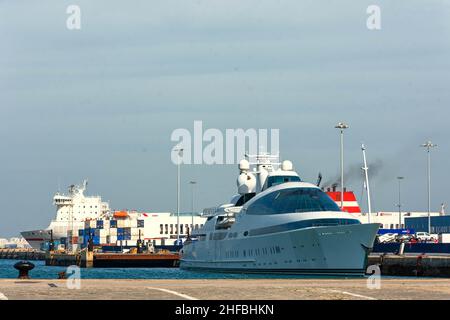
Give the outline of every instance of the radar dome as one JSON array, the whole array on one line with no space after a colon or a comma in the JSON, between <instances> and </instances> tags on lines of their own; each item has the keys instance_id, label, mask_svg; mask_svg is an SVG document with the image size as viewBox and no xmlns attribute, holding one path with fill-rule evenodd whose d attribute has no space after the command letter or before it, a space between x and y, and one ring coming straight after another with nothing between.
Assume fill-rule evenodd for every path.
<instances>
[{"instance_id":1,"label":"radar dome","mask_svg":"<svg viewBox=\"0 0 450 320\"><path fill-rule=\"evenodd\" d=\"M248 161L244 159L239 162L239 169L242 171L248 171L250 169L250 165Z\"/></svg>"},{"instance_id":2,"label":"radar dome","mask_svg":"<svg viewBox=\"0 0 450 320\"><path fill-rule=\"evenodd\" d=\"M238 193L242 195L244 194L251 193L255 192L256 186L256 177L251 173L241 173L237 179Z\"/></svg>"},{"instance_id":3,"label":"radar dome","mask_svg":"<svg viewBox=\"0 0 450 320\"><path fill-rule=\"evenodd\" d=\"M293 166L292 162L288 160L284 160L282 163L282 170L285 171L291 171L293 170Z\"/></svg>"}]
</instances>

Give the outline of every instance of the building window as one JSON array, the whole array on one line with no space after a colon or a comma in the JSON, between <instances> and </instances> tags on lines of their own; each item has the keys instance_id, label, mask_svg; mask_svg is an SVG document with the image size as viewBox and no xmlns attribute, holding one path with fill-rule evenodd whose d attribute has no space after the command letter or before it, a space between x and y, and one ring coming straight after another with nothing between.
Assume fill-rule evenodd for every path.
<instances>
[{"instance_id":1,"label":"building window","mask_svg":"<svg viewBox=\"0 0 450 320\"><path fill-rule=\"evenodd\" d=\"M160 224L160 234L163 234L163 224Z\"/></svg>"},{"instance_id":2,"label":"building window","mask_svg":"<svg viewBox=\"0 0 450 320\"><path fill-rule=\"evenodd\" d=\"M171 234L175 233L173 231L173 224L170 224L170 234Z\"/></svg>"},{"instance_id":3,"label":"building window","mask_svg":"<svg viewBox=\"0 0 450 320\"><path fill-rule=\"evenodd\" d=\"M183 234L183 224L180 224L180 234Z\"/></svg>"},{"instance_id":4,"label":"building window","mask_svg":"<svg viewBox=\"0 0 450 320\"><path fill-rule=\"evenodd\" d=\"M165 224L165 234L168 234L168 224Z\"/></svg>"}]
</instances>

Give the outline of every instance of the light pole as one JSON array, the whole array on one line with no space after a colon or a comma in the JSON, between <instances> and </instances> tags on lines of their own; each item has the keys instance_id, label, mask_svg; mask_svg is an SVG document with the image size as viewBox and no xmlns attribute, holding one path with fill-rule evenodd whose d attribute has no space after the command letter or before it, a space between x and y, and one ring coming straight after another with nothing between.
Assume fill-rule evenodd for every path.
<instances>
[{"instance_id":1,"label":"light pole","mask_svg":"<svg viewBox=\"0 0 450 320\"><path fill-rule=\"evenodd\" d=\"M197 182L195 181L190 181L189 183L191 186L191 213L192 217L191 226L191 235L194 228L194 187Z\"/></svg>"},{"instance_id":2,"label":"light pole","mask_svg":"<svg viewBox=\"0 0 450 320\"><path fill-rule=\"evenodd\" d=\"M184 149L179 146L176 146L173 150L177 152L178 157L177 168L177 244L179 243L180 235L180 226L179 222L180 208L180 173L181 157Z\"/></svg>"},{"instance_id":3,"label":"light pole","mask_svg":"<svg viewBox=\"0 0 450 320\"><path fill-rule=\"evenodd\" d=\"M437 145L432 143L433 142L429 141L425 143L420 146L423 147L427 149L428 161L427 165L428 183L428 233L431 234L431 149L435 147L437 147Z\"/></svg>"},{"instance_id":4,"label":"light pole","mask_svg":"<svg viewBox=\"0 0 450 320\"><path fill-rule=\"evenodd\" d=\"M398 205L397 205L399 209L399 228L401 229L402 224L402 220L401 207L402 206L401 201L401 181L405 178L401 176L399 176L397 177L398 181Z\"/></svg>"},{"instance_id":5,"label":"light pole","mask_svg":"<svg viewBox=\"0 0 450 320\"><path fill-rule=\"evenodd\" d=\"M344 149L344 130L350 127L346 124L341 122L335 126L335 128L340 130L340 135L341 139L340 140L340 147L341 167L341 209L343 209L344 205Z\"/></svg>"},{"instance_id":6,"label":"light pole","mask_svg":"<svg viewBox=\"0 0 450 320\"><path fill-rule=\"evenodd\" d=\"M371 204L370 187L369 182L368 169L369 169L367 165L366 153L365 152L366 148L364 144L362 144L361 147L363 155L363 159L364 167L362 168L365 174L365 181L367 193L368 213L368 223L371 223L371 210L372 212Z\"/></svg>"}]
</instances>

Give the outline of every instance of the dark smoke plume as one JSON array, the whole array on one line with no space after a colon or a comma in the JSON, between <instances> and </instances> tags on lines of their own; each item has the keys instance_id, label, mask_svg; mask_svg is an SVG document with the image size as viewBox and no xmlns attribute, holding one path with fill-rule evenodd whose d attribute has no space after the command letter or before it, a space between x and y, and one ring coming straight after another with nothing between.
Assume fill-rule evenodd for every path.
<instances>
[{"instance_id":1,"label":"dark smoke plume","mask_svg":"<svg viewBox=\"0 0 450 320\"><path fill-rule=\"evenodd\" d=\"M364 177L364 173L362 169L362 164L353 164L345 169L344 174L344 184L351 183L357 181L363 181ZM384 165L382 159L377 159L373 162L368 164L369 170L368 169L369 179L372 179L378 176L382 169ZM322 185L325 189L326 188L340 187L340 172L332 178L325 181Z\"/></svg>"}]
</instances>

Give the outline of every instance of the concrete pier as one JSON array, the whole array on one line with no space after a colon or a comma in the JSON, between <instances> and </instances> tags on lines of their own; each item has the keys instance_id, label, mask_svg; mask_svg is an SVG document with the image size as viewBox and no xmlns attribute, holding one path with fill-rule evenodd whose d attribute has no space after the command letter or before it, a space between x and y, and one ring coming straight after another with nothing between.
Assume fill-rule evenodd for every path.
<instances>
[{"instance_id":1,"label":"concrete pier","mask_svg":"<svg viewBox=\"0 0 450 320\"><path fill-rule=\"evenodd\" d=\"M86 300L100 299L107 300L116 299L183 300L206 299L210 300L281 299L307 300L311 299L326 300L382 300L397 299L404 300L417 299L446 300L450 299L450 280L425 278L415 279L387 279L381 278L380 289L371 289L367 284L367 279L357 279L222 279L218 280L206 279L184 280L177 279L169 280L135 280L127 279L123 280L101 279L94 280L86 279L80 279L80 289L69 289L73 284L73 280L30 280L0 279L0 295L7 299L39 299Z\"/></svg>"},{"instance_id":2,"label":"concrete pier","mask_svg":"<svg viewBox=\"0 0 450 320\"><path fill-rule=\"evenodd\" d=\"M47 252L45 255L45 262L46 266L66 266L75 265L84 268L88 268L93 267L94 253L86 250L82 250L81 252L75 253L55 252L57 251Z\"/></svg>"},{"instance_id":3,"label":"concrete pier","mask_svg":"<svg viewBox=\"0 0 450 320\"><path fill-rule=\"evenodd\" d=\"M76 265L83 268L100 267L178 267L179 259L179 255L174 253L158 254L132 254L110 253L95 253L84 250L76 254L56 252L50 252L45 255L46 266L63 266ZM382 275L394 276L433 277L445 277L450 278L450 255L370 255L368 261L368 265L379 265Z\"/></svg>"},{"instance_id":4,"label":"concrete pier","mask_svg":"<svg viewBox=\"0 0 450 320\"><path fill-rule=\"evenodd\" d=\"M134 254L126 253L102 253L92 252L85 250L83 250L77 253L51 252L46 253L45 260L47 266L65 266L76 265L82 268L101 267L99 268L122 267L136 267L147 268L156 267L171 268L178 267L179 263L179 253L157 253L153 254L147 253Z\"/></svg>"},{"instance_id":5,"label":"concrete pier","mask_svg":"<svg viewBox=\"0 0 450 320\"><path fill-rule=\"evenodd\" d=\"M379 265L381 270L381 275L394 276L403 276L426 277L450 277L450 255L441 255L411 254L409 255L371 255L369 258L369 265Z\"/></svg>"},{"instance_id":6,"label":"concrete pier","mask_svg":"<svg viewBox=\"0 0 450 320\"><path fill-rule=\"evenodd\" d=\"M32 249L0 249L0 259L26 260L44 260L45 258L45 253L42 251L40 251Z\"/></svg>"}]
</instances>

